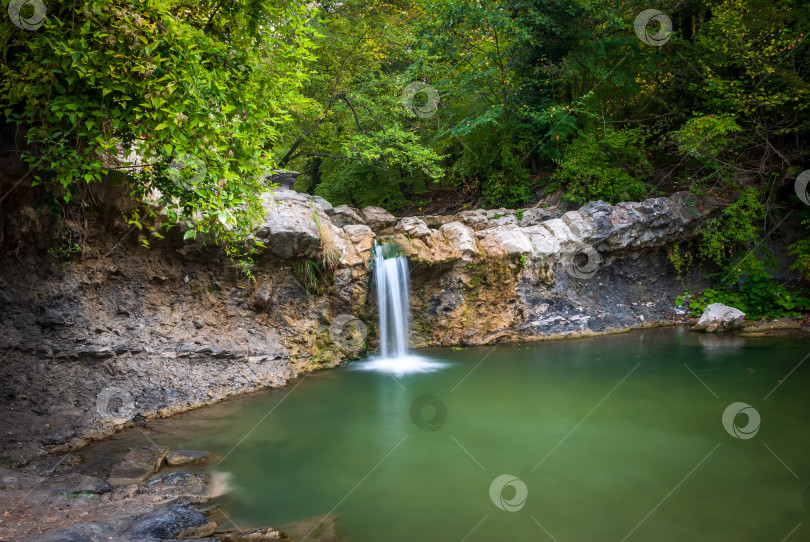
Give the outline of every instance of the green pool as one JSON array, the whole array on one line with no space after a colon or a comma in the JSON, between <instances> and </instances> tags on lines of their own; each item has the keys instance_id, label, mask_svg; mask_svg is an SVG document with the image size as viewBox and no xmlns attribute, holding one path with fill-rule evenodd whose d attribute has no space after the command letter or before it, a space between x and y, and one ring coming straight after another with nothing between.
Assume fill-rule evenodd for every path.
<instances>
[{"instance_id":1,"label":"green pool","mask_svg":"<svg viewBox=\"0 0 810 542\"><path fill-rule=\"evenodd\" d=\"M232 489L224 509L239 527L280 525L329 512L339 515L340 532L353 542L476 541L775 541L810 540L810 361L810 341L705 336L674 328L585 339L553 341L533 345L419 351L427 372L400 375L363 369L362 363L314 374L275 391L258 394L152 424L145 433L157 443L171 447L209 450L224 459L211 470L229 473ZM144 435L133 429L105 446L147 444Z\"/></svg>"}]
</instances>

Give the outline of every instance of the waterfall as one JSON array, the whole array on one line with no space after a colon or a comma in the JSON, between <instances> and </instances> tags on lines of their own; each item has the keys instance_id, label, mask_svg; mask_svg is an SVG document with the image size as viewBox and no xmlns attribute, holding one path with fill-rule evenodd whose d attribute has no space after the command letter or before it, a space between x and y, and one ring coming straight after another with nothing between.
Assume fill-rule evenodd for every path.
<instances>
[{"instance_id":1,"label":"waterfall","mask_svg":"<svg viewBox=\"0 0 810 542\"><path fill-rule=\"evenodd\" d=\"M382 358L403 358L407 355L408 345L409 311L410 306L409 291L409 277L408 260L404 257L384 259L382 246L375 243L375 274L379 312L378 318Z\"/></svg>"},{"instance_id":2,"label":"waterfall","mask_svg":"<svg viewBox=\"0 0 810 542\"><path fill-rule=\"evenodd\" d=\"M383 247L375 242L374 278L376 283L377 297L379 312L378 317L380 341L380 355L357 363L354 367L359 370L382 372L398 378L407 374L431 372L439 370L448 364L410 353L408 349L408 339L410 300L409 284L410 278L407 258L399 257L384 259Z\"/></svg>"}]
</instances>

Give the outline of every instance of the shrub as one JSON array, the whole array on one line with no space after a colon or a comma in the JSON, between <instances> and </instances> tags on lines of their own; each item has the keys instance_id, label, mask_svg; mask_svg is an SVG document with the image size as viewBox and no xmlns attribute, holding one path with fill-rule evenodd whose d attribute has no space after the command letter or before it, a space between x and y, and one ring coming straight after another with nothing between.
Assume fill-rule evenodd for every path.
<instances>
[{"instance_id":1,"label":"shrub","mask_svg":"<svg viewBox=\"0 0 810 542\"><path fill-rule=\"evenodd\" d=\"M648 195L649 187L643 180L650 175L652 167L644 151L645 135L641 129L628 129L618 130L611 127L606 127L600 130L592 130L581 132L563 151L563 157L557 161L559 167L551 177L550 190L565 190L563 197L567 200L582 204L599 199L615 204L621 201L640 201Z\"/></svg>"}]
</instances>

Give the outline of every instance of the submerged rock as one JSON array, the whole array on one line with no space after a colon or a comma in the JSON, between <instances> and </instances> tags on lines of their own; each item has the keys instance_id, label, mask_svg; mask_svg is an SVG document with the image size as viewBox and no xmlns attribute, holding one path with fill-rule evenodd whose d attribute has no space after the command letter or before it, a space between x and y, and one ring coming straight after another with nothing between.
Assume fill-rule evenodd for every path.
<instances>
[{"instance_id":1,"label":"submerged rock","mask_svg":"<svg viewBox=\"0 0 810 542\"><path fill-rule=\"evenodd\" d=\"M166 457L166 463L171 466L177 466L204 461L210 457L210 452L185 450L179 450L175 451L170 451Z\"/></svg>"},{"instance_id":2,"label":"submerged rock","mask_svg":"<svg viewBox=\"0 0 810 542\"><path fill-rule=\"evenodd\" d=\"M284 526L282 529L286 534L296 540L307 540L313 542L340 542L344 540L339 536L337 523L339 516L336 514L324 514L303 520Z\"/></svg>"},{"instance_id":3,"label":"submerged rock","mask_svg":"<svg viewBox=\"0 0 810 542\"><path fill-rule=\"evenodd\" d=\"M283 539L289 542L295 542L283 535L281 531L273 528L265 528L246 531L221 532L216 534L217 539L223 542L261 542L279 540Z\"/></svg>"},{"instance_id":4,"label":"submerged rock","mask_svg":"<svg viewBox=\"0 0 810 542\"><path fill-rule=\"evenodd\" d=\"M722 332L742 328L745 315L741 310L718 303L714 303L707 306L698 322L692 329L694 331L704 331L708 333L715 332Z\"/></svg>"},{"instance_id":5,"label":"submerged rock","mask_svg":"<svg viewBox=\"0 0 810 542\"><path fill-rule=\"evenodd\" d=\"M132 448L125 458L112 469L109 479L109 483L113 485L128 485L143 482L158 470L162 464L169 451L168 447L156 446L149 446L138 448Z\"/></svg>"}]
</instances>

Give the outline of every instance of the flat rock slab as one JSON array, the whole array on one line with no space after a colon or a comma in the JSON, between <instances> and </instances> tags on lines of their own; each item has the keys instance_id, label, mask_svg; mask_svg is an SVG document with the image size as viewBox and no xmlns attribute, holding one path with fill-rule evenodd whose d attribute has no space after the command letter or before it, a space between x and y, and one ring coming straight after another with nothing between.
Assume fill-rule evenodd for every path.
<instances>
[{"instance_id":1,"label":"flat rock slab","mask_svg":"<svg viewBox=\"0 0 810 542\"><path fill-rule=\"evenodd\" d=\"M171 466L179 466L204 461L209 459L211 455L209 452L202 451L182 450L175 451L170 451L166 457L166 463Z\"/></svg>"},{"instance_id":2,"label":"flat rock slab","mask_svg":"<svg viewBox=\"0 0 810 542\"><path fill-rule=\"evenodd\" d=\"M0 490L22 490L36 488L42 482L42 477L28 473L0 468Z\"/></svg>"},{"instance_id":3,"label":"flat rock slab","mask_svg":"<svg viewBox=\"0 0 810 542\"><path fill-rule=\"evenodd\" d=\"M136 484L146 480L159 469L169 452L168 447L156 446L147 446L149 447L132 448L125 458L112 469L109 479L109 483L113 485L123 485Z\"/></svg>"},{"instance_id":4,"label":"flat rock slab","mask_svg":"<svg viewBox=\"0 0 810 542\"><path fill-rule=\"evenodd\" d=\"M162 446L147 446L145 447L131 448L129 452L124 459L134 464L152 468L156 472L162 464L169 452L169 448Z\"/></svg>"},{"instance_id":5,"label":"flat rock slab","mask_svg":"<svg viewBox=\"0 0 810 542\"><path fill-rule=\"evenodd\" d=\"M67 494L91 493L98 494L109 492L112 488L112 485L106 481L96 478L78 473L69 473L71 474L60 475L48 480L43 484L43 488L53 492Z\"/></svg>"}]
</instances>

